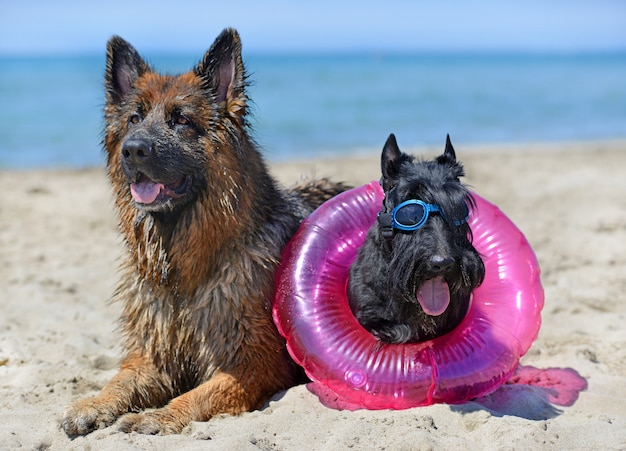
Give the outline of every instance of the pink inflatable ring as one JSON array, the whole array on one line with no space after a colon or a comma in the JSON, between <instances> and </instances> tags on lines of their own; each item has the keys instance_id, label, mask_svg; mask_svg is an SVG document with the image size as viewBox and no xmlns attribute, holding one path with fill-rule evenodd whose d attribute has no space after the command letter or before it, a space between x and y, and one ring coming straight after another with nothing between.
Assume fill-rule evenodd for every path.
<instances>
[{"instance_id":1,"label":"pink inflatable ring","mask_svg":"<svg viewBox=\"0 0 626 451\"><path fill-rule=\"evenodd\" d=\"M343 193L327 202L306 219L285 249L277 275L277 291L273 308L274 319L293 359L304 368L310 378L335 393L340 401L369 409L401 409L438 403L459 403L493 392L510 377L520 360L537 336L541 322L540 313L543 306L543 294L536 257L522 233L497 207L475 194L476 207L469 218L475 246L483 257L486 270L485 282L476 289L467 315L455 330L434 340L408 344L383 344L363 328L353 316L348 305L346 291L349 268L375 219L385 195L377 181Z\"/></svg>"}]
</instances>

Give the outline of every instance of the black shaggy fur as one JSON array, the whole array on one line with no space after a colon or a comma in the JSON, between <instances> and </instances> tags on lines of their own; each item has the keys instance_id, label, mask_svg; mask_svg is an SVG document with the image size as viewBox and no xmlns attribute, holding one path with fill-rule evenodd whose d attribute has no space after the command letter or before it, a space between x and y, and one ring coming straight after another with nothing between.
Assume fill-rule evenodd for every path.
<instances>
[{"instance_id":1,"label":"black shaggy fur","mask_svg":"<svg viewBox=\"0 0 626 451\"><path fill-rule=\"evenodd\" d=\"M382 151L382 185L385 192L383 211L391 212L395 206L409 199L417 199L440 206L444 214L431 214L423 227L413 232L394 231L389 239L384 237L379 223L369 230L366 241L351 268L348 284L349 306L359 322L380 340L389 343L402 343L428 340L444 334L455 328L467 313L471 292L483 282L485 271L481 257L472 245L471 231L466 221L457 227L452 219L463 220L474 201L459 179L464 173L448 137L444 153L432 161L415 162L413 157L400 151L395 136L391 133ZM417 301L416 294L425 281L441 276L447 283L450 293L450 304L440 316L428 316ZM442 266L443 261L450 262Z\"/></svg>"}]
</instances>

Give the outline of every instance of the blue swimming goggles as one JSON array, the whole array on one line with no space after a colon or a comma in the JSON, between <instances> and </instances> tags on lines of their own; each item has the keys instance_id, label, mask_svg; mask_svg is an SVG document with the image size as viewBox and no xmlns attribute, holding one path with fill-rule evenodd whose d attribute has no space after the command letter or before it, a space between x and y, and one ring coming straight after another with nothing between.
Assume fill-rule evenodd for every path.
<instances>
[{"instance_id":1,"label":"blue swimming goggles","mask_svg":"<svg viewBox=\"0 0 626 451\"><path fill-rule=\"evenodd\" d=\"M447 220L438 206L434 204L430 204L416 199L410 199L401 203L394 208L391 213L383 212L379 213L378 220L385 238L390 239L393 235L393 229L399 230L407 232L418 230L419 228L423 227L431 213L437 213ZM469 211L463 220L454 220L454 225L458 227L466 222L469 216Z\"/></svg>"}]
</instances>

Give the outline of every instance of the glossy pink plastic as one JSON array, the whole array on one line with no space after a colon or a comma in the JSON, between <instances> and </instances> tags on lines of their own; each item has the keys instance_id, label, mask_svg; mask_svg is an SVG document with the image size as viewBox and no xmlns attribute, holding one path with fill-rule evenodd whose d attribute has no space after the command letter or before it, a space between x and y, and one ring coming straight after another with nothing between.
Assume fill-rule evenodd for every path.
<instances>
[{"instance_id":1,"label":"glossy pink plastic","mask_svg":"<svg viewBox=\"0 0 626 451\"><path fill-rule=\"evenodd\" d=\"M540 314L544 300L537 260L524 235L497 207L475 194L476 207L470 214L469 223L473 233L474 245L483 257L486 269L485 281L473 294L472 302L466 317L454 331L430 341L408 344L382 344L360 325L349 309L346 292L349 268L382 206L384 194L377 181L343 193L324 204L305 220L286 248L277 275L277 292L273 308L274 319L280 332L286 338L289 353L313 381L322 384L336 394L340 400L369 409L401 409L438 403L459 403L493 392L510 377L522 356L536 339L541 323Z\"/></svg>"}]
</instances>

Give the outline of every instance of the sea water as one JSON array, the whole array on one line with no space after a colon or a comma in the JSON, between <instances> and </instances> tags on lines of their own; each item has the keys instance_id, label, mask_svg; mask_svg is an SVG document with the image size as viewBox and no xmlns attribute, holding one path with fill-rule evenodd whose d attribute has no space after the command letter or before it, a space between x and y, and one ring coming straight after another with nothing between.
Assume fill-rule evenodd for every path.
<instances>
[{"instance_id":1,"label":"sea water","mask_svg":"<svg viewBox=\"0 0 626 451\"><path fill-rule=\"evenodd\" d=\"M626 53L577 54L362 54L243 55L251 83L249 88L254 136L269 161L344 155L355 152L380 151L389 133L395 133L402 148L444 145L446 134L450 133L454 146L487 143L584 140L626 138ZM101 146L102 126L104 55L67 57L0 57L0 168L79 167L105 164ZM186 71L196 64L202 55L171 56L147 53L146 58L156 69L171 73Z\"/></svg>"}]
</instances>

